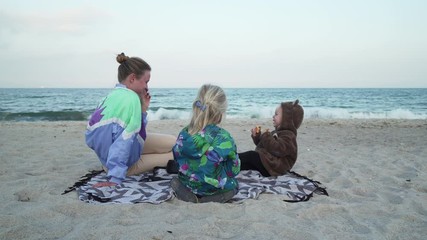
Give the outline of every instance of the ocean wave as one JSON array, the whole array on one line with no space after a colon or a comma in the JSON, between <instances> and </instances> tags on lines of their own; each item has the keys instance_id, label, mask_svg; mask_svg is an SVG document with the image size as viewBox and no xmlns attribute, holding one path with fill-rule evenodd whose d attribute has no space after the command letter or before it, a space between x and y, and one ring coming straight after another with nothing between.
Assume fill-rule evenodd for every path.
<instances>
[{"instance_id":1,"label":"ocean wave","mask_svg":"<svg viewBox=\"0 0 427 240\"><path fill-rule=\"evenodd\" d=\"M189 111L175 109L171 109L159 108L156 110L149 110L148 113L148 120L155 120L174 119L189 119L191 115Z\"/></svg>"},{"instance_id":2,"label":"ocean wave","mask_svg":"<svg viewBox=\"0 0 427 240\"><path fill-rule=\"evenodd\" d=\"M398 109L387 111L372 112L368 111L362 111L364 110L357 111L339 108L338 109L334 108L335 109L327 108L305 108L305 118L309 118L316 119L316 118L323 119L427 119L427 114L418 114L406 109Z\"/></svg>"},{"instance_id":3,"label":"ocean wave","mask_svg":"<svg viewBox=\"0 0 427 240\"><path fill-rule=\"evenodd\" d=\"M227 118L256 119L271 119L278 104L282 101L292 100L298 98L305 111L305 118L322 119L427 119L427 89L282 89L226 89L228 102ZM56 121L79 120L86 121L95 108L112 89L0 89L0 121ZM176 119L189 119L191 115L192 105L198 89L151 89L152 99L149 110L149 120Z\"/></svg>"},{"instance_id":4,"label":"ocean wave","mask_svg":"<svg viewBox=\"0 0 427 240\"><path fill-rule=\"evenodd\" d=\"M84 112L74 111L44 111L40 112L24 112L18 113L4 112L0 112L0 120L3 121L79 121L88 120L89 114Z\"/></svg>"},{"instance_id":5,"label":"ocean wave","mask_svg":"<svg viewBox=\"0 0 427 240\"><path fill-rule=\"evenodd\" d=\"M306 119L427 119L427 114L418 114L405 109L398 109L380 112L358 111L351 111L347 109L339 108L304 108L305 116ZM227 113L227 118L256 119L272 118L275 109L266 107L250 107L242 111L238 111L234 110ZM189 119L191 115L190 111L172 110L160 108L156 111L149 111L148 119L151 120L176 119Z\"/></svg>"},{"instance_id":6,"label":"ocean wave","mask_svg":"<svg viewBox=\"0 0 427 240\"><path fill-rule=\"evenodd\" d=\"M427 114L423 114L415 113L409 110L403 109L398 109L380 112L358 111L340 108L328 108L308 107L304 109L304 117L307 119L427 119ZM63 110L61 111L22 112L20 113L0 112L0 121L86 121L89 119L91 112L87 111ZM264 107L249 107L241 111L232 110L227 112L227 118L234 119L261 119L272 118L274 112L274 108ZM170 119L189 120L191 116L190 110L158 108L157 110L148 110L148 120L161 120Z\"/></svg>"}]
</instances>

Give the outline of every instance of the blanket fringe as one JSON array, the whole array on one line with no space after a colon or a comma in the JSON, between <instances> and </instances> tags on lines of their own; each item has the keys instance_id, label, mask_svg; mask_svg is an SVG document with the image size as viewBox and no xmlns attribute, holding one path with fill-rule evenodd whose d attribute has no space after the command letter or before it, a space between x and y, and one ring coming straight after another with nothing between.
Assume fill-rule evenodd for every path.
<instances>
[{"instance_id":1,"label":"blanket fringe","mask_svg":"<svg viewBox=\"0 0 427 240\"><path fill-rule=\"evenodd\" d=\"M316 186L316 190L313 192L320 195L324 195L329 196L328 191L327 193L326 187L324 187L318 186L322 184L318 181L316 181L305 176L299 174L293 171L289 171L289 173L293 174L298 177L305 179L311 182ZM309 200L312 196L312 194L311 194L305 197L308 197L308 199L302 201L306 201Z\"/></svg>"},{"instance_id":2,"label":"blanket fringe","mask_svg":"<svg viewBox=\"0 0 427 240\"><path fill-rule=\"evenodd\" d=\"M318 185L318 187L314 192L320 195L324 195L329 196L329 195L325 187L319 187Z\"/></svg>"},{"instance_id":3,"label":"blanket fringe","mask_svg":"<svg viewBox=\"0 0 427 240\"><path fill-rule=\"evenodd\" d=\"M81 179L76 182L75 182L73 186L69 187L65 190L64 191L61 195L62 195L66 194L75 190L79 187L86 184L88 182L95 176L105 171L103 170L91 170L90 172L80 178Z\"/></svg>"},{"instance_id":4,"label":"blanket fringe","mask_svg":"<svg viewBox=\"0 0 427 240\"><path fill-rule=\"evenodd\" d=\"M298 202L304 202L309 200L313 195L313 193L310 194L306 196L301 197L295 196L295 197L299 199L296 200L282 200L285 202L295 203Z\"/></svg>"}]
</instances>

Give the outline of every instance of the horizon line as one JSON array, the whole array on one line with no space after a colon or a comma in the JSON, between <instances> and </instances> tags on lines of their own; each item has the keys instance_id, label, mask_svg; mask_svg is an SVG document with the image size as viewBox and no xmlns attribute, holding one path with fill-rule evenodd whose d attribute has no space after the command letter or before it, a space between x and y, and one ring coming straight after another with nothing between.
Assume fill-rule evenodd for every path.
<instances>
[{"instance_id":1,"label":"horizon line","mask_svg":"<svg viewBox=\"0 0 427 240\"><path fill-rule=\"evenodd\" d=\"M228 89L426 89L427 87L427 86L425 87L223 87L221 88ZM115 87L113 87L0 87L0 89L111 89ZM148 89L197 89L200 87L151 87Z\"/></svg>"}]
</instances>

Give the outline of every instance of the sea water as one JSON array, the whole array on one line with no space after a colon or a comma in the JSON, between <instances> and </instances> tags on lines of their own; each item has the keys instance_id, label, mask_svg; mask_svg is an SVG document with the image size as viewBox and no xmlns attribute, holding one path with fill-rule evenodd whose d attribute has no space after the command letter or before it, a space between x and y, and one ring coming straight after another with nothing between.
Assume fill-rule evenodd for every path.
<instances>
[{"instance_id":1,"label":"sea water","mask_svg":"<svg viewBox=\"0 0 427 240\"><path fill-rule=\"evenodd\" d=\"M272 89L266 88L255 89L251 88L225 88L228 102L227 118L271 118L277 105L283 101L293 101L299 98L300 104L304 107L305 118L340 119L427 119L427 88L409 89L355 88L276 88ZM43 88L21 89L1 88L0 93L0 121L48 121L87 120L100 101L113 89L49 89ZM175 89L161 88L153 88L149 90L152 97L149 110L149 120L176 119L188 119L191 115L191 108L197 94L198 88L179 88Z\"/></svg>"}]
</instances>

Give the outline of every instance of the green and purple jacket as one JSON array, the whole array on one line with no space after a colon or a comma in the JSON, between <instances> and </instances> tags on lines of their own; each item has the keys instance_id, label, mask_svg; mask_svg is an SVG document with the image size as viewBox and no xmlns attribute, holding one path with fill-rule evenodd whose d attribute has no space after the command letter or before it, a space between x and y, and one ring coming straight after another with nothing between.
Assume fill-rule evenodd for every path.
<instances>
[{"instance_id":1,"label":"green and purple jacket","mask_svg":"<svg viewBox=\"0 0 427 240\"><path fill-rule=\"evenodd\" d=\"M102 164L108 169L108 174L110 181L120 184L126 176L129 167L139 160L142 153L146 136L147 114L142 112L140 99L134 91L127 89L125 85L117 84L115 88L101 103L92 114L88 123L85 135L87 145L94 150Z\"/></svg>"}]
</instances>

